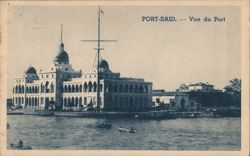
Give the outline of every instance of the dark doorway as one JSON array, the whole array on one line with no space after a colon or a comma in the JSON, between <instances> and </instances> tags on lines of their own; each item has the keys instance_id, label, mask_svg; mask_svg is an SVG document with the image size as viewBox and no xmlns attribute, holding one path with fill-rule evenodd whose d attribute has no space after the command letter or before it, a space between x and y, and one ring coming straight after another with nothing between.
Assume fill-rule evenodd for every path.
<instances>
[{"instance_id":1,"label":"dark doorway","mask_svg":"<svg viewBox=\"0 0 250 156\"><path fill-rule=\"evenodd\" d=\"M185 99L183 97L181 100L181 107L180 111L185 111Z\"/></svg>"}]
</instances>

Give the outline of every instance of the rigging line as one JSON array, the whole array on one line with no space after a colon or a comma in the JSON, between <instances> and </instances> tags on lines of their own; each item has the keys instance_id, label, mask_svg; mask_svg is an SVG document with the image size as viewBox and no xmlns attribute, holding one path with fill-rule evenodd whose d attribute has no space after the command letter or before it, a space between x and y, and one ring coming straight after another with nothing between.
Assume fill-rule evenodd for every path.
<instances>
[{"instance_id":1,"label":"rigging line","mask_svg":"<svg viewBox=\"0 0 250 156\"><path fill-rule=\"evenodd\" d=\"M96 52L93 64L93 68L95 68L95 63L98 63L96 62L97 58L97 54Z\"/></svg>"}]
</instances>

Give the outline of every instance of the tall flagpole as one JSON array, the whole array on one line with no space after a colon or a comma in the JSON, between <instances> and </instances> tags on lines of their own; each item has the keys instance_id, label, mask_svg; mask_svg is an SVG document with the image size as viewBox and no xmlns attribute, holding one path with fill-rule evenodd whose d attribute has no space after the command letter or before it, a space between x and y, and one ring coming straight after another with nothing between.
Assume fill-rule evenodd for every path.
<instances>
[{"instance_id":1,"label":"tall flagpole","mask_svg":"<svg viewBox=\"0 0 250 156\"><path fill-rule=\"evenodd\" d=\"M98 12L98 38L97 53L97 112L100 112L100 82L99 67L99 59L100 55L99 57L100 53L100 7L99 5Z\"/></svg>"},{"instance_id":2,"label":"tall flagpole","mask_svg":"<svg viewBox=\"0 0 250 156\"><path fill-rule=\"evenodd\" d=\"M95 48L97 51L97 111L100 112L100 103L101 105L100 98L100 73L99 68L100 60L99 62L100 56L100 50L104 50L104 48L101 48L101 47L100 43L103 42L112 42L117 40L105 40L101 39L101 32L100 28L101 20L101 13L102 13L104 12L100 9L100 5L98 8L98 25L97 30L98 28L97 32L98 32L97 36L97 40L83 40L81 41L88 42L97 42L97 48Z\"/></svg>"},{"instance_id":3,"label":"tall flagpole","mask_svg":"<svg viewBox=\"0 0 250 156\"><path fill-rule=\"evenodd\" d=\"M63 24L61 24L61 45L63 42L62 43L63 34Z\"/></svg>"}]
</instances>

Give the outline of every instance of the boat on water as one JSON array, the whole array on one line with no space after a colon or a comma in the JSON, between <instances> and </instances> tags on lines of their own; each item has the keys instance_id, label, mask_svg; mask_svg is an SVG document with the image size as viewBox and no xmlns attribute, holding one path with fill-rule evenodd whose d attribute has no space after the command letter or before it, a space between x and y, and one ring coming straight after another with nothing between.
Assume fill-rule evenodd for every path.
<instances>
[{"instance_id":1,"label":"boat on water","mask_svg":"<svg viewBox=\"0 0 250 156\"><path fill-rule=\"evenodd\" d=\"M12 149L19 150L32 150L32 147L30 146L22 146L22 147L16 144L11 143L10 146Z\"/></svg>"},{"instance_id":2,"label":"boat on water","mask_svg":"<svg viewBox=\"0 0 250 156\"><path fill-rule=\"evenodd\" d=\"M10 147L15 150L32 150L32 147L27 145L23 145L23 142L20 138L17 144L10 143Z\"/></svg>"},{"instance_id":3,"label":"boat on water","mask_svg":"<svg viewBox=\"0 0 250 156\"><path fill-rule=\"evenodd\" d=\"M136 129L132 127L133 128L128 129L126 128L120 127L117 129L121 132L134 133L136 133Z\"/></svg>"},{"instance_id":4,"label":"boat on water","mask_svg":"<svg viewBox=\"0 0 250 156\"><path fill-rule=\"evenodd\" d=\"M102 123L100 125L99 123L96 127L96 128L100 128L109 129L112 127L112 124Z\"/></svg>"}]
</instances>

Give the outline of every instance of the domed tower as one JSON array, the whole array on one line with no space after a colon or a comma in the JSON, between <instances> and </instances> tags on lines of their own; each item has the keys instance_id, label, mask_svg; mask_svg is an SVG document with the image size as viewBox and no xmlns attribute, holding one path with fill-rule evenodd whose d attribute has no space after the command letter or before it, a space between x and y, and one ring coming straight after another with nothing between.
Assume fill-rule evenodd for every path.
<instances>
[{"instance_id":1,"label":"domed tower","mask_svg":"<svg viewBox=\"0 0 250 156\"><path fill-rule=\"evenodd\" d=\"M111 72L109 68L109 65L107 61L103 59L101 59L99 63L99 71L102 72Z\"/></svg>"},{"instance_id":2,"label":"domed tower","mask_svg":"<svg viewBox=\"0 0 250 156\"><path fill-rule=\"evenodd\" d=\"M67 53L64 49L64 45L62 42L59 46L59 50L58 53L55 58L54 61L55 64L69 64L69 57Z\"/></svg>"},{"instance_id":3,"label":"domed tower","mask_svg":"<svg viewBox=\"0 0 250 156\"><path fill-rule=\"evenodd\" d=\"M61 42L59 46L59 50L54 60L54 63L57 64L69 64L69 57L67 53L64 49L64 45L62 41L62 37L63 33L62 30L63 32L62 28L62 24L61 27Z\"/></svg>"},{"instance_id":4,"label":"domed tower","mask_svg":"<svg viewBox=\"0 0 250 156\"><path fill-rule=\"evenodd\" d=\"M33 74L37 75L36 70L34 67L30 66L29 66L25 72L26 75Z\"/></svg>"},{"instance_id":5,"label":"domed tower","mask_svg":"<svg viewBox=\"0 0 250 156\"><path fill-rule=\"evenodd\" d=\"M99 62L99 69L100 73L112 73L112 72L109 67L109 65L107 61L103 59L100 59ZM93 66L93 72L96 73L97 71L97 60L96 60L94 65Z\"/></svg>"},{"instance_id":6,"label":"domed tower","mask_svg":"<svg viewBox=\"0 0 250 156\"><path fill-rule=\"evenodd\" d=\"M33 66L29 66L25 72L24 71L24 76L27 80L28 82L32 82L33 80L37 80L38 78L38 76L36 70Z\"/></svg>"}]
</instances>

